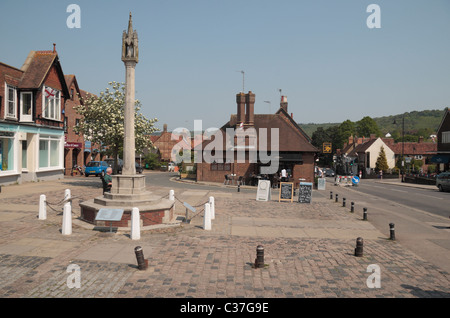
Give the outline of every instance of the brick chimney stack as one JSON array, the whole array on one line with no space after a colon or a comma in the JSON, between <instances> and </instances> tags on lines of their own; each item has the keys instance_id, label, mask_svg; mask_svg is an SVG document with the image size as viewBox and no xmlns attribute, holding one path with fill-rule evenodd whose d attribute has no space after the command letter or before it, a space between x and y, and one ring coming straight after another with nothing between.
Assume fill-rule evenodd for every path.
<instances>
[{"instance_id":1,"label":"brick chimney stack","mask_svg":"<svg viewBox=\"0 0 450 318\"><path fill-rule=\"evenodd\" d=\"M250 90L246 96L246 120L245 124L252 126L254 125L254 111L255 95Z\"/></svg>"},{"instance_id":2,"label":"brick chimney stack","mask_svg":"<svg viewBox=\"0 0 450 318\"><path fill-rule=\"evenodd\" d=\"M245 123L245 109L246 95L242 92L236 95L237 109L237 125L238 127L241 123Z\"/></svg>"}]
</instances>

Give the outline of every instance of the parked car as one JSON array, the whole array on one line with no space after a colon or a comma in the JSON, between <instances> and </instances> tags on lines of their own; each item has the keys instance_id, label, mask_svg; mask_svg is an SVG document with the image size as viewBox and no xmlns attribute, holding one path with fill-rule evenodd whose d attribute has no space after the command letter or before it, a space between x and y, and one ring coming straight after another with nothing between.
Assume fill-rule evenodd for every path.
<instances>
[{"instance_id":1,"label":"parked car","mask_svg":"<svg viewBox=\"0 0 450 318\"><path fill-rule=\"evenodd\" d=\"M325 176L328 177L334 177L335 173L332 169L326 169L325 172Z\"/></svg>"},{"instance_id":2,"label":"parked car","mask_svg":"<svg viewBox=\"0 0 450 318\"><path fill-rule=\"evenodd\" d=\"M105 161L91 161L86 165L85 172L85 176L88 177L91 175L102 176L103 176L106 174L106 170L108 167L108 163Z\"/></svg>"},{"instance_id":3,"label":"parked car","mask_svg":"<svg viewBox=\"0 0 450 318\"><path fill-rule=\"evenodd\" d=\"M450 190L450 172L443 172L436 177L436 185L441 192L443 191Z\"/></svg>"},{"instance_id":4,"label":"parked car","mask_svg":"<svg viewBox=\"0 0 450 318\"><path fill-rule=\"evenodd\" d=\"M142 174L143 170L143 167L136 162L135 165L135 169L137 173Z\"/></svg>"},{"instance_id":5,"label":"parked car","mask_svg":"<svg viewBox=\"0 0 450 318\"><path fill-rule=\"evenodd\" d=\"M168 171L170 172L174 172L175 167L175 163L174 162L170 162L168 165Z\"/></svg>"},{"instance_id":6,"label":"parked car","mask_svg":"<svg viewBox=\"0 0 450 318\"><path fill-rule=\"evenodd\" d=\"M118 159L118 169L117 173L121 174L123 169L123 161L122 159ZM114 161L116 160L112 159L106 159L104 160L108 163L108 167L109 165L113 170L114 173Z\"/></svg>"}]
</instances>

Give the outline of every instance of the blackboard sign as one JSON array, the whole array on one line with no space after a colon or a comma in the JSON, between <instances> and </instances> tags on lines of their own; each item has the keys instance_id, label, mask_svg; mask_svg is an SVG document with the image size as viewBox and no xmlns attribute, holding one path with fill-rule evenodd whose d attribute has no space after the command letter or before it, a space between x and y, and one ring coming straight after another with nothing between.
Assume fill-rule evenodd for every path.
<instances>
[{"instance_id":1,"label":"blackboard sign","mask_svg":"<svg viewBox=\"0 0 450 318\"><path fill-rule=\"evenodd\" d=\"M280 188L279 201L293 201L293 195L294 183L282 182L280 184Z\"/></svg>"},{"instance_id":2,"label":"blackboard sign","mask_svg":"<svg viewBox=\"0 0 450 318\"><path fill-rule=\"evenodd\" d=\"M313 184L311 183L305 182L301 182L299 186L299 191L298 202L303 203L311 203L312 191Z\"/></svg>"},{"instance_id":3,"label":"blackboard sign","mask_svg":"<svg viewBox=\"0 0 450 318\"><path fill-rule=\"evenodd\" d=\"M258 185L256 201L267 201L271 200L271 186L270 181L266 180L259 180Z\"/></svg>"}]
</instances>

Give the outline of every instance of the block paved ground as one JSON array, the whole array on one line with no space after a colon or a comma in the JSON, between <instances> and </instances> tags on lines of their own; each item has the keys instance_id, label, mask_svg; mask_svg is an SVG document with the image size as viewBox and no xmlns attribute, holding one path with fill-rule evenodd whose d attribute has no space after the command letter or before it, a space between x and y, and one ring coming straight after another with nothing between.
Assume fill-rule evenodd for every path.
<instances>
[{"instance_id":1,"label":"block paved ground","mask_svg":"<svg viewBox=\"0 0 450 318\"><path fill-rule=\"evenodd\" d=\"M397 241L391 241L362 218L361 213L352 213L320 192L314 191L312 204L280 202L274 199L270 202L255 201L256 194L220 192L220 188L210 191L193 189L176 191L176 213L181 221L186 212L181 202L187 202L196 207L199 213L189 215L193 218L189 224L181 223L177 226L142 232L140 241L131 240L127 229L112 233L93 230L76 222L79 212L78 203L101 195L98 178L91 178L82 182L70 178L59 181L4 187L0 197L0 298L63 298L67 297L130 298L141 297L162 298L307 298L330 297L370 298L385 297L405 298L450 297L450 274L440 269L401 246ZM62 207L56 204L64 198L64 189L71 189L73 199L73 234L66 236L61 235ZM203 230L203 204L214 195L216 206L211 232ZM366 281L370 274L366 268L372 264L379 265L381 272L381 288L368 288ZM37 219L39 195L45 193L50 204L47 221ZM142 247L150 266L144 271L138 271L134 250L137 245ZM69 288L67 280L75 272L67 270L70 264L78 266L81 276L81 288ZM257 245L263 245L265 252L265 268L253 269ZM364 257L353 256L357 237L364 237ZM154 193L166 197L170 188L148 187Z\"/></svg>"}]
</instances>

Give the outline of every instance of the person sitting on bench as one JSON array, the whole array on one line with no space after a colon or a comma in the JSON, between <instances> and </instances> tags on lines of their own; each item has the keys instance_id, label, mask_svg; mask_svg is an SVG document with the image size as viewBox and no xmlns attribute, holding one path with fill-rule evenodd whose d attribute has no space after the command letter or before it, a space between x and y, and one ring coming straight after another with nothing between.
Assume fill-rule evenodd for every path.
<instances>
[{"instance_id":1,"label":"person sitting on bench","mask_svg":"<svg viewBox=\"0 0 450 318\"><path fill-rule=\"evenodd\" d=\"M103 192L110 192L112 185L112 179L111 175L112 173L112 168L110 167L109 166L106 170L106 175L102 177L103 188Z\"/></svg>"}]
</instances>

